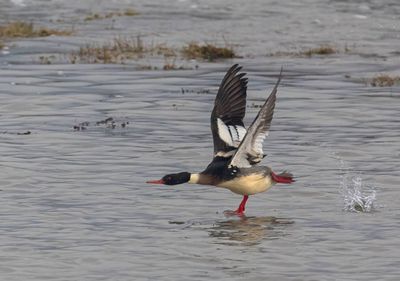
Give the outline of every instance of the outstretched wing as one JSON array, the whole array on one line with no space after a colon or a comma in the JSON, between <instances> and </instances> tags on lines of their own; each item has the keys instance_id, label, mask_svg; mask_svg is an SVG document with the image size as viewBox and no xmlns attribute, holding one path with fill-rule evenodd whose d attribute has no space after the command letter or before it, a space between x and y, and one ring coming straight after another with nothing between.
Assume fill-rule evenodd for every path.
<instances>
[{"instance_id":1,"label":"outstretched wing","mask_svg":"<svg viewBox=\"0 0 400 281\"><path fill-rule=\"evenodd\" d=\"M282 70L281 71L278 80L273 90L268 98L260 110L257 116L253 122L248 129L246 134L236 152L232 158L230 164L231 167L250 167L255 164L259 163L264 157L263 150L263 142L266 136L268 135L271 123L273 117L273 113L275 105L277 89L281 80Z\"/></svg>"},{"instance_id":2,"label":"outstretched wing","mask_svg":"<svg viewBox=\"0 0 400 281\"><path fill-rule=\"evenodd\" d=\"M231 157L246 134L246 130L243 123L243 119L245 115L246 103L247 78L243 78L247 73L239 73L242 67L235 63L227 72L221 83L215 100L215 104L211 116L211 127L214 145L214 156Z\"/></svg>"}]
</instances>

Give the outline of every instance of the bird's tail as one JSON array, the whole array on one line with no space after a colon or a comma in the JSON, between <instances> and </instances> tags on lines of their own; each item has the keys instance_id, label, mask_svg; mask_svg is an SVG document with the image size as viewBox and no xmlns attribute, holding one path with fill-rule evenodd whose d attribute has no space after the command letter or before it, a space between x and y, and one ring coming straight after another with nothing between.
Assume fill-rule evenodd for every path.
<instances>
[{"instance_id":1,"label":"bird's tail","mask_svg":"<svg viewBox=\"0 0 400 281\"><path fill-rule=\"evenodd\" d=\"M283 172L279 174L275 174L274 172L271 172L271 176L274 182L275 181L277 183L284 183L289 184L295 182L295 181L292 174L286 171Z\"/></svg>"}]
</instances>

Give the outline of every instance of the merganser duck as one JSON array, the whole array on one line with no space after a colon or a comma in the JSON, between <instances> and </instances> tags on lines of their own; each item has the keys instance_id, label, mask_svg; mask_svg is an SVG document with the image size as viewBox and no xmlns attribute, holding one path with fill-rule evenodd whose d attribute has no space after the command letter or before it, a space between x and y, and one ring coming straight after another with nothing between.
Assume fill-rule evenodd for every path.
<instances>
[{"instance_id":1,"label":"merganser duck","mask_svg":"<svg viewBox=\"0 0 400 281\"><path fill-rule=\"evenodd\" d=\"M247 85L248 79L244 77L247 73L240 73L241 67L236 63L227 72L221 83L215 100L215 104L211 116L211 128L214 146L214 157L212 161L203 172L199 173L184 172L166 175L159 180L146 181L149 183L155 184L174 185L188 183L192 184L211 185L226 188L237 194L243 195L243 199L234 214L243 215L245 210L245 206L249 196L258 193L266 191L277 183L289 184L294 182L292 174L285 171L279 174L274 173L269 166L256 166L265 156L263 152L263 141L268 134L273 116L278 86L281 80L282 70L276 83L270 95L261 108L256 118L246 131L243 121L246 108Z\"/></svg>"}]
</instances>

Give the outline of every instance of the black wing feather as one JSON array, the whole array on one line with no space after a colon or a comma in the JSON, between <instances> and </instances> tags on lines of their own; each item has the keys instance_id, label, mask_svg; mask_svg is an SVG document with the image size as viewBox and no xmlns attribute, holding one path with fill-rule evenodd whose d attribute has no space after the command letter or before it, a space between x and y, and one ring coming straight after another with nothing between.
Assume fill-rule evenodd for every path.
<instances>
[{"instance_id":1,"label":"black wing feather","mask_svg":"<svg viewBox=\"0 0 400 281\"><path fill-rule=\"evenodd\" d=\"M238 125L244 127L243 120L246 111L247 79L243 77L247 74L238 72L242 69L237 63L228 70L221 83L215 100L215 104L211 116L211 127L214 145L214 153L223 152L228 152L237 148L228 145L220 138L218 130L217 118L221 119L226 125Z\"/></svg>"}]
</instances>

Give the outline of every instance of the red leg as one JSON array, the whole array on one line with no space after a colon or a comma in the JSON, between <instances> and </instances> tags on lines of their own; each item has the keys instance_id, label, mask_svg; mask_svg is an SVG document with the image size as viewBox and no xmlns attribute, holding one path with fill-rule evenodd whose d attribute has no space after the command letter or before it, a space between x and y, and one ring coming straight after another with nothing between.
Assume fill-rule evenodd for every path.
<instances>
[{"instance_id":1,"label":"red leg","mask_svg":"<svg viewBox=\"0 0 400 281\"><path fill-rule=\"evenodd\" d=\"M243 215L243 214L245 210L245 206L248 199L248 195L244 195L242 200L238 208L235 212L239 215Z\"/></svg>"}]
</instances>

